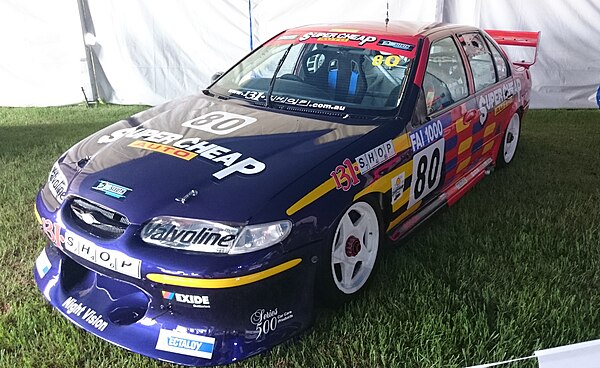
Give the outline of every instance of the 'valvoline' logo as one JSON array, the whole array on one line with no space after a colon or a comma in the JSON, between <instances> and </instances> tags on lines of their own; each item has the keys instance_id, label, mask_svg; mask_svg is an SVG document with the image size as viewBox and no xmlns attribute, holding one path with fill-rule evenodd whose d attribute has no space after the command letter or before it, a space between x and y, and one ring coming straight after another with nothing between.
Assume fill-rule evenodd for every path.
<instances>
[{"instance_id":1,"label":"'valvoline' logo","mask_svg":"<svg viewBox=\"0 0 600 368\"><path fill-rule=\"evenodd\" d=\"M122 200L126 198L128 192L132 191L132 189L124 186L109 182L105 180L100 180L91 188L94 190L100 191L107 195L117 199Z\"/></svg>"}]
</instances>

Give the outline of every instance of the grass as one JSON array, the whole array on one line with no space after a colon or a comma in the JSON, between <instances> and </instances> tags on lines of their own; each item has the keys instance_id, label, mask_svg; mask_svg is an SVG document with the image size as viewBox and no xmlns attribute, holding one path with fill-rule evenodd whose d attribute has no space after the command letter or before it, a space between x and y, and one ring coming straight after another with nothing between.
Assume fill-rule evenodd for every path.
<instances>
[{"instance_id":1,"label":"grass","mask_svg":"<svg viewBox=\"0 0 600 368\"><path fill-rule=\"evenodd\" d=\"M481 182L454 206L439 213L399 247L386 254L370 288L357 300L336 311L321 311L313 329L297 339L231 367L457 367L531 355L536 350L600 338L600 148L600 111L586 110L531 110L524 121L521 143L514 163ZM45 241L31 212L34 198L55 158L78 140L110 123L141 110L141 106L103 106L92 109L74 106L58 108L0 108L0 367L174 367L115 347L76 328L45 303L32 281L32 266ZM535 361L527 361L509 367L536 367Z\"/></svg>"}]
</instances>

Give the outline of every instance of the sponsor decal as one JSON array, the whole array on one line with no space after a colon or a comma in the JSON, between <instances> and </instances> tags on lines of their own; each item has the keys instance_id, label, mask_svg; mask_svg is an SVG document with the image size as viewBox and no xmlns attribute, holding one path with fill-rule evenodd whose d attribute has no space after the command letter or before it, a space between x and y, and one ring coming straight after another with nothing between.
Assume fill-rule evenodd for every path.
<instances>
[{"instance_id":1,"label":"sponsor decal","mask_svg":"<svg viewBox=\"0 0 600 368\"><path fill-rule=\"evenodd\" d=\"M392 197L391 203L394 204L399 200L404 192L405 173L403 172L396 176L391 179Z\"/></svg>"},{"instance_id":2,"label":"sponsor decal","mask_svg":"<svg viewBox=\"0 0 600 368\"><path fill-rule=\"evenodd\" d=\"M129 147L138 148L151 151L165 154L182 159L189 161L198 155L195 153L180 149L167 145L136 140L128 145Z\"/></svg>"},{"instance_id":3,"label":"sponsor decal","mask_svg":"<svg viewBox=\"0 0 600 368\"><path fill-rule=\"evenodd\" d=\"M346 158L341 165L338 165L329 175L334 179L336 186L337 190L341 189L344 191L348 191L351 187L359 184L360 180L357 175L359 171L359 167L353 164L350 159Z\"/></svg>"},{"instance_id":4,"label":"sponsor decal","mask_svg":"<svg viewBox=\"0 0 600 368\"><path fill-rule=\"evenodd\" d=\"M522 87L520 79L514 79L493 90L486 94L482 95L478 98L478 104L480 112L480 123L483 125L487 119L488 111L500 105L509 100L511 100L505 106L495 110L495 114L499 113L512 103L512 98L516 95L520 94Z\"/></svg>"},{"instance_id":5,"label":"sponsor decal","mask_svg":"<svg viewBox=\"0 0 600 368\"><path fill-rule=\"evenodd\" d=\"M130 257L118 251L103 248L63 228L60 224L51 222L51 220L42 218L42 227L44 232L56 247L63 250L68 253L74 254L95 264L101 267L106 268L125 275L140 279L141 277L141 260Z\"/></svg>"},{"instance_id":6,"label":"sponsor decal","mask_svg":"<svg viewBox=\"0 0 600 368\"><path fill-rule=\"evenodd\" d=\"M182 123L182 126L203 131L214 134L221 135L226 135L238 130L255 122L257 119L233 113L221 111L213 111Z\"/></svg>"},{"instance_id":7,"label":"sponsor decal","mask_svg":"<svg viewBox=\"0 0 600 368\"><path fill-rule=\"evenodd\" d=\"M50 261L46 253L45 249L43 249L40 254L37 258L35 263L36 269L40 278L42 278L48 273L52 266Z\"/></svg>"},{"instance_id":8,"label":"sponsor decal","mask_svg":"<svg viewBox=\"0 0 600 368\"><path fill-rule=\"evenodd\" d=\"M158 350L207 359L211 359L215 343L215 338L211 337L203 336L172 330L160 329L158 339L155 348Z\"/></svg>"},{"instance_id":9,"label":"sponsor decal","mask_svg":"<svg viewBox=\"0 0 600 368\"><path fill-rule=\"evenodd\" d=\"M48 187L50 191L54 197L59 203L63 202L65 197L68 185L68 182L64 174L60 168L59 162L55 162L49 174L48 179Z\"/></svg>"},{"instance_id":10,"label":"sponsor decal","mask_svg":"<svg viewBox=\"0 0 600 368\"><path fill-rule=\"evenodd\" d=\"M393 142L389 139L388 141L380 145L357 157L356 160L361 174L364 174L396 155Z\"/></svg>"},{"instance_id":11,"label":"sponsor decal","mask_svg":"<svg viewBox=\"0 0 600 368\"><path fill-rule=\"evenodd\" d=\"M99 138L97 143L104 144L111 143L123 138L137 139L128 146L138 148L166 154L186 160L190 160L198 156L213 162L221 164L225 167L212 175L219 180L236 173L247 175L253 175L261 172L267 167L264 163L251 157L242 159L242 154L238 152L233 152L229 149L209 142L197 137L184 137L180 134L137 127L121 129ZM157 143L152 144L147 142Z\"/></svg>"},{"instance_id":12,"label":"sponsor decal","mask_svg":"<svg viewBox=\"0 0 600 368\"><path fill-rule=\"evenodd\" d=\"M312 38L316 38L318 42L319 41L340 42L346 42L351 41L358 42L358 46L362 46L367 43L371 43L376 41L377 37L369 35L365 35L353 33L339 32L308 32L300 37L298 41L306 41Z\"/></svg>"},{"instance_id":13,"label":"sponsor decal","mask_svg":"<svg viewBox=\"0 0 600 368\"><path fill-rule=\"evenodd\" d=\"M104 320L102 315L97 313L94 309L83 304L73 297L70 297L62 303L62 307L65 308L66 315L72 315L77 317L86 323L93 327L99 331L103 332L106 328L108 326L108 322Z\"/></svg>"},{"instance_id":14,"label":"sponsor decal","mask_svg":"<svg viewBox=\"0 0 600 368\"><path fill-rule=\"evenodd\" d=\"M256 339L258 340L261 336L265 336L272 332L276 330L280 323L284 322L293 318L293 314L292 310L281 313L280 314L277 308L271 310L259 309L251 315L250 319L251 323L255 326L255 329L258 333Z\"/></svg>"},{"instance_id":15,"label":"sponsor decal","mask_svg":"<svg viewBox=\"0 0 600 368\"><path fill-rule=\"evenodd\" d=\"M198 295L184 294L174 292L164 291L163 289L162 293L163 299L193 306L195 308L210 308L209 297L204 295L202 296Z\"/></svg>"},{"instance_id":16,"label":"sponsor decal","mask_svg":"<svg viewBox=\"0 0 600 368\"><path fill-rule=\"evenodd\" d=\"M278 40L293 40L297 38L299 36L297 35L283 35L279 37Z\"/></svg>"},{"instance_id":17,"label":"sponsor decal","mask_svg":"<svg viewBox=\"0 0 600 368\"><path fill-rule=\"evenodd\" d=\"M129 191L133 190L124 186L109 182L105 180L99 180L92 189L103 192L104 194L120 200L125 199Z\"/></svg>"},{"instance_id":18,"label":"sponsor decal","mask_svg":"<svg viewBox=\"0 0 600 368\"><path fill-rule=\"evenodd\" d=\"M441 120L436 120L438 121L433 121L410 133L409 136L413 152L417 153L424 148L428 146L439 139L443 137L444 130Z\"/></svg>"},{"instance_id":19,"label":"sponsor decal","mask_svg":"<svg viewBox=\"0 0 600 368\"><path fill-rule=\"evenodd\" d=\"M380 39L377 45L381 46L390 47L397 49L408 51L412 51L414 47L414 45L404 43L395 41Z\"/></svg>"},{"instance_id":20,"label":"sponsor decal","mask_svg":"<svg viewBox=\"0 0 600 368\"><path fill-rule=\"evenodd\" d=\"M345 110L347 106L316 102L307 99L276 95L272 95L270 99L273 102L296 106L311 108L341 111ZM260 102L264 102L266 99L266 93L261 91L256 91L252 90L246 91L241 91L234 89L229 89L228 93L232 95L239 96L249 100Z\"/></svg>"},{"instance_id":21,"label":"sponsor decal","mask_svg":"<svg viewBox=\"0 0 600 368\"><path fill-rule=\"evenodd\" d=\"M219 227L197 222L186 224L176 221L167 222L163 220L155 220L148 223L142 230L142 238L145 242L165 246L171 246L184 248L188 248L193 246L200 249L220 253L227 252L235 241L237 235L238 229L233 227L223 226Z\"/></svg>"},{"instance_id":22,"label":"sponsor decal","mask_svg":"<svg viewBox=\"0 0 600 368\"><path fill-rule=\"evenodd\" d=\"M514 102L514 98L512 95L511 97L505 100L498 105L494 108L494 115L496 116L499 114Z\"/></svg>"}]
</instances>

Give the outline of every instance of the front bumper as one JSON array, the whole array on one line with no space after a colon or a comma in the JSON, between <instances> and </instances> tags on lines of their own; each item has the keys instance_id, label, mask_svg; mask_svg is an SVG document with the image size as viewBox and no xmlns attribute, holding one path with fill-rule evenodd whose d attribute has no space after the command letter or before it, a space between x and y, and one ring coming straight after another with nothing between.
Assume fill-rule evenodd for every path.
<instances>
[{"instance_id":1,"label":"front bumper","mask_svg":"<svg viewBox=\"0 0 600 368\"><path fill-rule=\"evenodd\" d=\"M217 275L197 277L198 270L183 270L176 276L164 274L156 283L159 267L141 258L139 278L116 272L108 264L103 268L99 259L92 261L71 252L67 246L61 246L62 234L58 231L59 248L52 241L42 251L36 262L34 272L36 284L50 304L76 325L101 338L129 350L154 358L183 365L206 366L226 364L240 360L264 351L296 335L311 325L314 319L313 294L316 265L309 261L315 253L315 244L287 253L246 275ZM41 220L59 221L56 214L48 211L38 197L36 205ZM225 283L213 282L224 279Z\"/></svg>"}]
</instances>

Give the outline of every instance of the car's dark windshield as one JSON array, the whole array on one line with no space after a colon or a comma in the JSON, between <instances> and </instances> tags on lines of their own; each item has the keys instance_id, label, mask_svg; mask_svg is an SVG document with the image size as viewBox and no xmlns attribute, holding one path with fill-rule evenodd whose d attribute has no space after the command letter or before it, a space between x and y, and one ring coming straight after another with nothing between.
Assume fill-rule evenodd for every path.
<instances>
[{"instance_id":1,"label":"car's dark windshield","mask_svg":"<svg viewBox=\"0 0 600 368\"><path fill-rule=\"evenodd\" d=\"M358 46L343 46L313 43L296 43L267 44L242 61L226 74L211 87L211 91L225 96L241 98L267 106L267 95L270 96L269 105L301 108L306 111L324 111L347 113L354 113L373 116L387 115L398 107L402 96L403 87L406 82L412 59L408 57Z\"/></svg>"}]
</instances>

